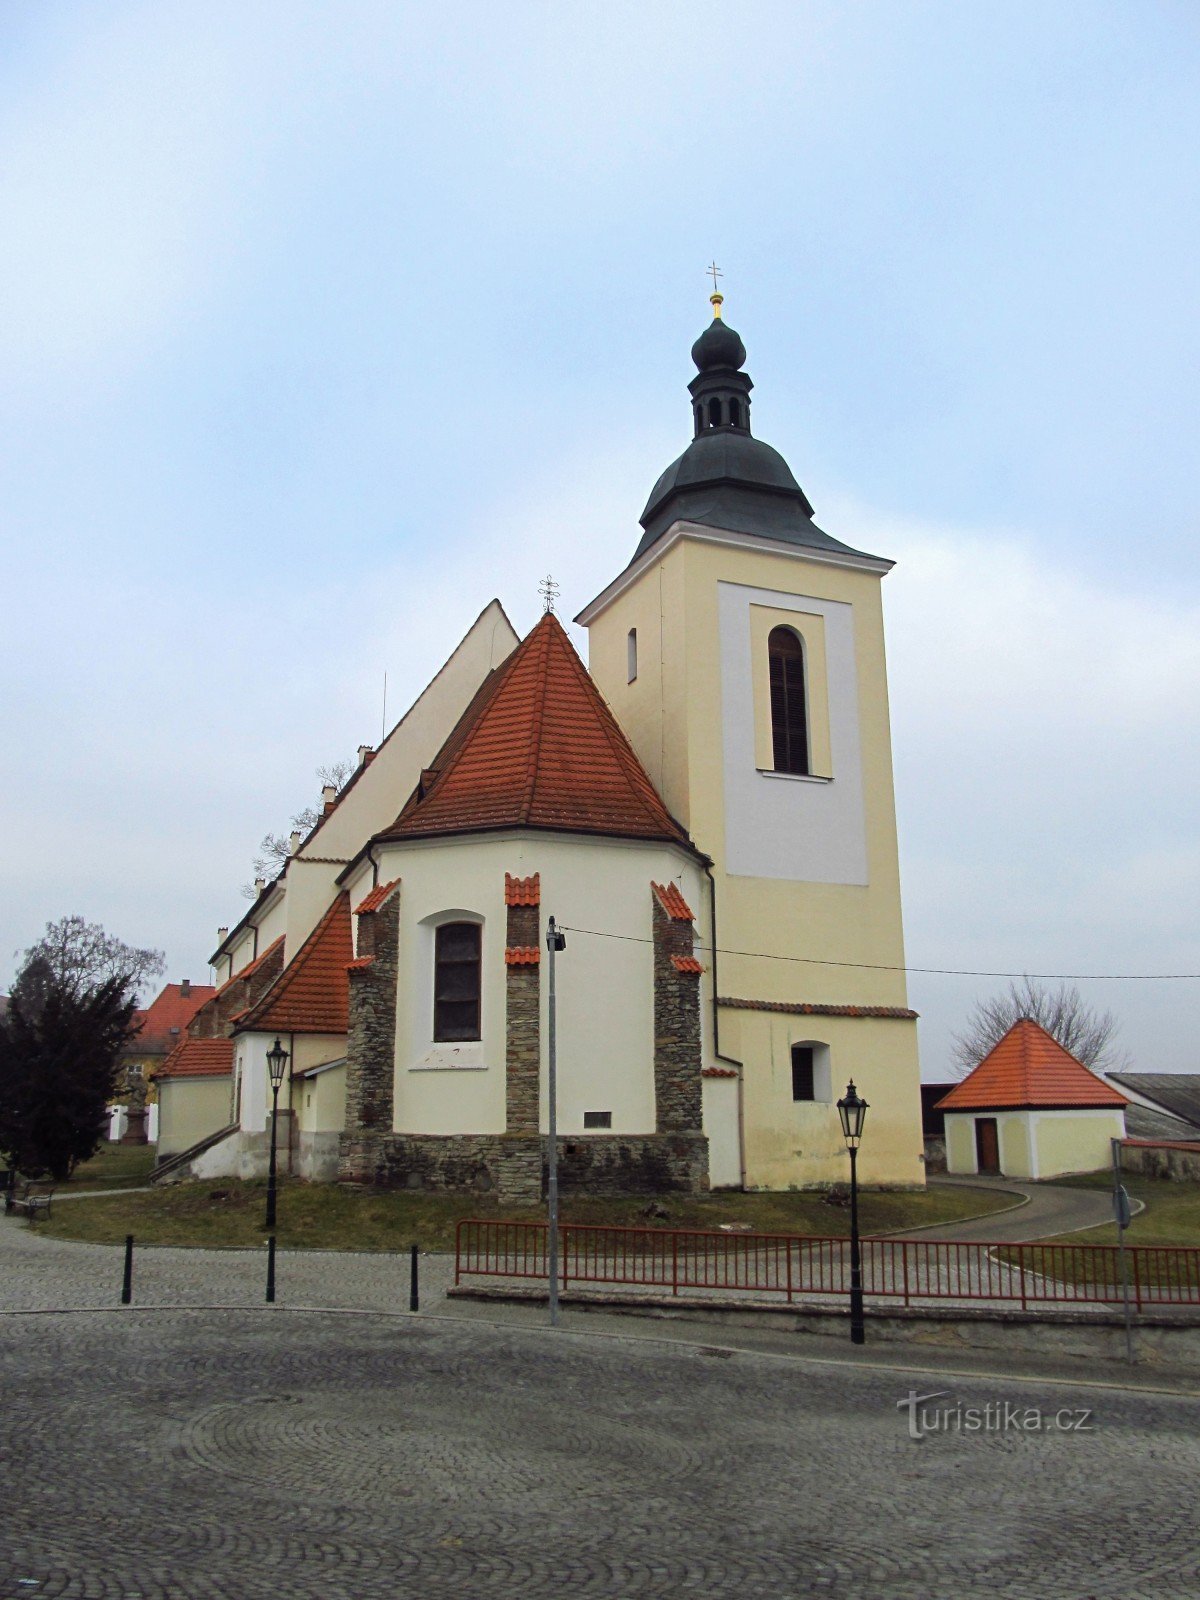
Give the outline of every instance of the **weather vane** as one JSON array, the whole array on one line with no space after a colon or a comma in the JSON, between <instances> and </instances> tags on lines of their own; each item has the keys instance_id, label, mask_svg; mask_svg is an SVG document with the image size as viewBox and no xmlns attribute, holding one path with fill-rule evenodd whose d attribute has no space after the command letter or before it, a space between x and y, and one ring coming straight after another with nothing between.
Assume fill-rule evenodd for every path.
<instances>
[{"instance_id":1,"label":"weather vane","mask_svg":"<svg viewBox=\"0 0 1200 1600\"><path fill-rule=\"evenodd\" d=\"M554 611L556 599L560 591L560 586L553 580L552 576L548 575L538 584L538 589L543 598L545 612L550 614Z\"/></svg>"}]
</instances>

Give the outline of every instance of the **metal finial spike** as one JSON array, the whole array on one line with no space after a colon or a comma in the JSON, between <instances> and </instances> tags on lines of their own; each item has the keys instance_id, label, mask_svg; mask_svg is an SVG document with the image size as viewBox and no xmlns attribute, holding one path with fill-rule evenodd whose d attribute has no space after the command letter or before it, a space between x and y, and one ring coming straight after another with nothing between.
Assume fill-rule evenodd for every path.
<instances>
[{"instance_id":1,"label":"metal finial spike","mask_svg":"<svg viewBox=\"0 0 1200 1600\"><path fill-rule=\"evenodd\" d=\"M555 602L560 591L560 586L553 580L552 576L548 575L538 585L539 592L543 598L545 613L552 613L555 608Z\"/></svg>"}]
</instances>

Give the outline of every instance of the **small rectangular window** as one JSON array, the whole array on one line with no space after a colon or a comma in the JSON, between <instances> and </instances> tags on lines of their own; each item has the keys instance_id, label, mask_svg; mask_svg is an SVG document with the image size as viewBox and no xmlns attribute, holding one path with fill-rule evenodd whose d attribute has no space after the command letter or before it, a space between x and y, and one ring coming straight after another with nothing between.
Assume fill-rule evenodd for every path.
<instances>
[{"instance_id":1,"label":"small rectangular window","mask_svg":"<svg viewBox=\"0 0 1200 1600\"><path fill-rule=\"evenodd\" d=\"M814 1068L814 1049L810 1046L797 1045L792 1047L792 1084L794 1101L813 1101L815 1097Z\"/></svg>"},{"instance_id":2,"label":"small rectangular window","mask_svg":"<svg viewBox=\"0 0 1200 1600\"><path fill-rule=\"evenodd\" d=\"M637 677L638 668L637 659L637 634L636 629L630 629L627 636L627 682L633 682Z\"/></svg>"},{"instance_id":3,"label":"small rectangular window","mask_svg":"<svg viewBox=\"0 0 1200 1600\"><path fill-rule=\"evenodd\" d=\"M612 1123L612 1111L584 1111L584 1129L611 1129Z\"/></svg>"}]
</instances>

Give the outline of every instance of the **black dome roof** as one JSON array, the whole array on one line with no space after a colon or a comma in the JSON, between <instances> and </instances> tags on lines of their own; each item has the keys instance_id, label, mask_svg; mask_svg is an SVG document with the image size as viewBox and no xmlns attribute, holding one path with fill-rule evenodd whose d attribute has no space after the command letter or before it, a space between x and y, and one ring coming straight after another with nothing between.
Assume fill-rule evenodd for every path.
<instances>
[{"instance_id":1,"label":"black dome roof","mask_svg":"<svg viewBox=\"0 0 1200 1600\"><path fill-rule=\"evenodd\" d=\"M659 476L640 519L644 534L633 559L647 551L675 522L682 521L830 551L864 554L827 535L813 521L813 508L780 452L751 435L749 421L751 379L739 370L747 358L742 338L720 319L719 298L713 297L715 319L692 346L692 357L699 371L690 384L696 433L688 448Z\"/></svg>"},{"instance_id":2,"label":"black dome roof","mask_svg":"<svg viewBox=\"0 0 1200 1600\"><path fill-rule=\"evenodd\" d=\"M745 346L739 335L722 320L718 314L709 326L694 343L691 349L691 356L698 370L705 372L721 366L737 370L743 366L747 358Z\"/></svg>"}]
</instances>

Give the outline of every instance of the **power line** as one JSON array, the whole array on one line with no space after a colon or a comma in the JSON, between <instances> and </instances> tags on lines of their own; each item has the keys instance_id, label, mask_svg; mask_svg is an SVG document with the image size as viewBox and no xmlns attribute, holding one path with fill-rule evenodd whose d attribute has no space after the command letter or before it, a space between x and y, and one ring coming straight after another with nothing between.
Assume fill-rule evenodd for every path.
<instances>
[{"instance_id":1,"label":"power line","mask_svg":"<svg viewBox=\"0 0 1200 1600\"><path fill-rule=\"evenodd\" d=\"M1200 973L1046 973L934 968L854 962L721 948L698 943L695 949L722 955L864 970L940 975L1017 979L1026 978L1049 981L1200 981ZM626 942L653 944L653 939L558 924L562 931Z\"/></svg>"}]
</instances>

